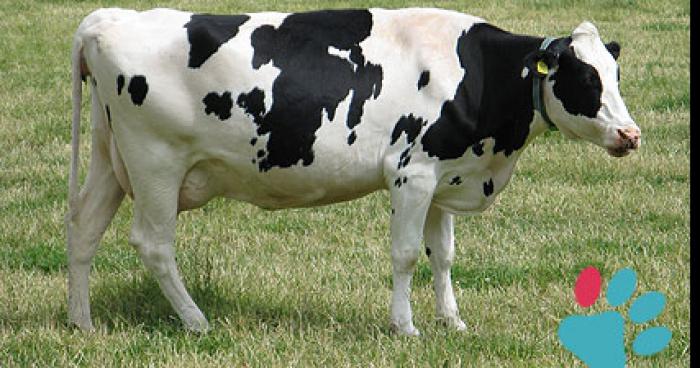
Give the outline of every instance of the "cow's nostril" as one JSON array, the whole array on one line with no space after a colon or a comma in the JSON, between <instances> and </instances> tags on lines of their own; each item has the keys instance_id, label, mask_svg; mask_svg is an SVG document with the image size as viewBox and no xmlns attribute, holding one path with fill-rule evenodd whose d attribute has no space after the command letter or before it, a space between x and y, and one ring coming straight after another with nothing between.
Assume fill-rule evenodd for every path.
<instances>
[{"instance_id":1,"label":"cow's nostril","mask_svg":"<svg viewBox=\"0 0 700 368\"><path fill-rule=\"evenodd\" d=\"M627 133L622 129L617 129L618 135L623 139L629 139Z\"/></svg>"},{"instance_id":2,"label":"cow's nostril","mask_svg":"<svg viewBox=\"0 0 700 368\"><path fill-rule=\"evenodd\" d=\"M641 134L638 128L626 128L622 129L617 129L617 131L621 139L626 140L633 141L635 142L639 140Z\"/></svg>"},{"instance_id":3,"label":"cow's nostril","mask_svg":"<svg viewBox=\"0 0 700 368\"><path fill-rule=\"evenodd\" d=\"M635 149L639 147L641 133L639 129L635 127L627 127L629 128L617 129L620 140L620 145L628 149Z\"/></svg>"}]
</instances>

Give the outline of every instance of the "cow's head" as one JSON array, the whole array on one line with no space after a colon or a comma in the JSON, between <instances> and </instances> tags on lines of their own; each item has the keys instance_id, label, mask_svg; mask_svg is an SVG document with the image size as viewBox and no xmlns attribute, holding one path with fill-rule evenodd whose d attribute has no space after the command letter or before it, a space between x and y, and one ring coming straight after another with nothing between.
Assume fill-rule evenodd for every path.
<instances>
[{"instance_id":1,"label":"cow's head","mask_svg":"<svg viewBox=\"0 0 700 368\"><path fill-rule=\"evenodd\" d=\"M534 58L529 59L529 64L543 62L548 66L543 89L543 102L550 119L565 136L573 138L582 138L607 149L609 154L616 157L626 156L631 150L638 148L641 142L640 130L631 118L619 92L619 68L616 61L620 52L620 47L615 41L604 45L595 26L589 22L583 22L573 31L571 36L557 41L545 51L539 51ZM530 70L536 71L536 65L528 65Z\"/></svg>"}]
</instances>

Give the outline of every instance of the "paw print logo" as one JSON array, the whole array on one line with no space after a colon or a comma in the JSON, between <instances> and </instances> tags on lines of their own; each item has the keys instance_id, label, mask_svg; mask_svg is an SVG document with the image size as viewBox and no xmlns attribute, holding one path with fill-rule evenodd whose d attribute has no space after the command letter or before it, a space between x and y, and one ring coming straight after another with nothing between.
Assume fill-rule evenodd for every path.
<instances>
[{"instance_id":1,"label":"paw print logo","mask_svg":"<svg viewBox=\"0 0 700 368\"><path fill-rule=\"evenodd\" d=\"M622 314L616 311L607 311L592 315L571 315L561 321L558 332L559 338L564 347L573 353L591 368L603 367L608 368L624 367L627 359L625 351L624 334L625 320ZM633 300L626 316L634 323L639 324L651 321L661 313L665 306L665 296L659 292L647 292ZM628 267L617 271L608 284L606 295L607 303L612 307L618 307L629 301L636 288L637 278L635 272ZM659 352L668 346L672 335L671 331L665 327L650 327L638 334L632 342L632 349L635 355L649 356ZM579 274L574 290L577 303L582 307L587 308L594 304L599 297L601 280L598 270L593 267L588 267Z\"/></svg>"}]
</instances>

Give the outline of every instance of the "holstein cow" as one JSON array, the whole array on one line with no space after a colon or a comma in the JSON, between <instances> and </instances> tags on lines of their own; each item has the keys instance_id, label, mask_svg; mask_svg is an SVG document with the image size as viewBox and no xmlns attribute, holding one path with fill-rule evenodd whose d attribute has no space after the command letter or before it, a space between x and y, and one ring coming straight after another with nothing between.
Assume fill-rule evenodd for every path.
<instances>
[{"instance_id":1,"label":"holstein cow","mask_svg":"<svg viewBox=\"0 0 700 368\"><path fill-rule=\"evenodd\" d=\"M238 15L195 14L167 9L144 11L100 9L87 16L76 31L73 48L73 148L67 221L69 277L69 321L83 329L92 329L88 293L88 276L96 247L126 193L134 199L133 222L129 239L188 330L207 330L207 320L188 294L179 275L173 251L177 213L204 205L215 196L226 196L269 209L318 206L357 198L387 188L391 196L391 230L393 281L390 324L394 332L416 336L409 299L412 274L424 241L434 277L437 318L458 331L464 329L451 286L450 269L454 257L453 214L473 214L487 209L508 182L520 153L533 138L553 126L570 138L582 138L606 149L612 156L621 157L640 145L640 131L630 116L618 90L618 43L603 44L594 25L584 21L569 36L554 39L512 34L469 15L439 9L403 9L335 10L288 14L270 12ZM78 146L82 87L80 79L91 81L92 156L85 184L78 194Z\"/></svg>"}]
</instances>

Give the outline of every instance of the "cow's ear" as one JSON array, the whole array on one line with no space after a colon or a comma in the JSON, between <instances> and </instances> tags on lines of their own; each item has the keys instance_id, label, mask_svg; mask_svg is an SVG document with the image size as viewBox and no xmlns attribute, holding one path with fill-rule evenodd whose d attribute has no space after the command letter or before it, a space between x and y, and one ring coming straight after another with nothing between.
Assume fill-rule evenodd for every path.
<instances>
[{"instance_id":1,"label":"cow's ear","mask_svg":"<svg viewBox=\"0 0 700 368\"><path fill-rule=\"evenodd\" d=\"M524 60L524 64L530 71L534 73L540 77L544 77L549 74L550 70L558 66L558 56L550 51L544 50L538 50L527 54Z\"/></svg>"},{"instance_id":2,"label":"cow's ear","mask_svg":"<svg viewBox=\"0 0 700 368\"><path fill-rule=\"evenodd\" d=\"M605 45L606 49L608 50L615 60L617 60L620 54L620 49L621 49L620 45L617 42L613 41L606 44Z\"/></svg>"}]
</instances>

